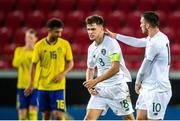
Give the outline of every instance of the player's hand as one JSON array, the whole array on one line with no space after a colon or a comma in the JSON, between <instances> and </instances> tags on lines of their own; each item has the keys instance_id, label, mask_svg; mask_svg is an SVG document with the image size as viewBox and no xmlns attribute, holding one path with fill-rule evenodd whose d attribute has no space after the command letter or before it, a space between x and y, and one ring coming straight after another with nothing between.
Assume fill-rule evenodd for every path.
<instances>
[{"instance_id":1,"label":"player's hand","mask_svg":"<svg viewBox=\"0 0 180 121\"><path fill-rule=\"evenodd\" d=\"M106 34L115 39L116 39L116 33L114 33L107 29L105 29L105 34Z\"/></svg>"},{"instance_id":2,"label":"player's hand","mask_svg":"<svg viewBox=\"0 0 180 121\"><path fill-rule=\"evenodd\" d=\"M25 96L28 96L32 93L33 89L33 84L29 84L29 85L24 91Z\"/></svg>"},{"instance_id":3,"label":"player's hand","mask_svg":"<svg viewBox=\"0 0 180 121\"><path fill-rule=\"evenodd\" d=\"M94 87L97 83L95 79L90 79L87 81L83 82L83 85L88 89L90 89Z\"/></svg>"},{"instance_id":4,"label":"player's hand","mask_svg":"<svg viewBox=\"0 0 180 121\"><path fill-rule=\"evenodd\" d=\"M138 95L139 93L139 89L140 91L141 85L139 84L135 84L135 91Z\"/></svg>"},{"instance_id":5,"label":"player's hand","mask_svg":"<svg viewBox=\"0 0 180 121\"><path fill-rule=\"evenodd\" d=\"M51 80L55 83L56 83L64 78L65 74L63 73L61 73L57 75Z\"/></svg>"},{"instance_id":6,"label":"player's hand","mask_svg":"<svg viewBox=\"0 0 180 121\"><path fill-rule=\"evenodd\" d=\"M88 92L92 95L97 95L97 91L93 88L89 89L88 88Z\"/></svg>"}]
</instances>

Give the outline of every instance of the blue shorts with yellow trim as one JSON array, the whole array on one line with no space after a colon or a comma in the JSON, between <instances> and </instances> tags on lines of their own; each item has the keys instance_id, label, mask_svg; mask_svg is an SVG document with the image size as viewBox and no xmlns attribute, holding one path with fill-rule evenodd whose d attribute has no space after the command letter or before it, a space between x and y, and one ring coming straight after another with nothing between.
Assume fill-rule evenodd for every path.
<instances>
[{"instance_id":1,"label":"blue shorts with yellow trim","mask_svg":"<svg viewBox=\"0 0 180 121\"><path fill-rule=\"evenodd\" d=\"M38 97L38 107L41 112L48 111L59 110L64 112L65 110L65 95L64 90L49 91L43 90L38 90L37 99Z\"/></svg>"},{"instance_id":2,"label":"blue shorts with yellow trim","mask_svg":"<svg viewBox=\"0 0 180 121\"><path fill-rule=\"evenodd\" d=\"M18 108L21 109L28 109L30 105L31 106L37 106L37 91L35 88L33 91L29 96L25 96L24 94L24 90L26 89L17 89L18 99L17 97L18 104Z\"/></svg>"}]
</instances>

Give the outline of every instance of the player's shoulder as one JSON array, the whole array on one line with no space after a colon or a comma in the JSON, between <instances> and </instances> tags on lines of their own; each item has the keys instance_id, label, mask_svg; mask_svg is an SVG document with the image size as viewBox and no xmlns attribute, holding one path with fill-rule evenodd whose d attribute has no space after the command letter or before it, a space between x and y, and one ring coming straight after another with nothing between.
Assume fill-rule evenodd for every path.
<instances>
[{"instance_id":1,"label":"player's shoulder","mask_svg":"<svg viewBox=\"0 0 180 121\"><path fill-rule=\"evenodd\" d=\"M94 41L89 45L88 50L91 50L96 47L95 45L95 41Z\"/></svg>"},{"instance_id":2,"label":"player's shoulder","mask_svg":"<svg viewBox=\"0 0 180 121\"><path fill-rule=\"evenodd\" d=\"M152 38L152 43L157 44L167 43L169 41L167 35L163 34L165 33L160 32L159 31L153 40Z\"/></svg>"},{"instance_id":3,"label":"player's shoulder","mask_svg":"<svg viewBox=\"0 0 180 121\"><path fill-rule=\"evenodd\" d=\"M162 40L168 40L168 39L167 35L162 32L159 32L157 38L157 39Z\"/></svg>"},{"instance_id":4,"label":"player's shoulder","mask_svg":"<svg viewBox=\"0 0 180 121\"><path fill-rule=\"evenodd\" d=\"M105 40L109 43L118 43L117 40L107 35L105 35Z\"/></svg>"},{"instance_id":5,"label":"player's shoulder","mask_svg":"<svg viewBox=\"0 0 180 121\"><path fill-rule=\"evenodd\" d=\"M58 41L64 42L65 43L69 43L69 41L63 38L59 37L58 36Z\"/></svg>"},{"instance_id":6,"label":"player's shoulder","mask_svg":"<svg viewBox=\"0 0 180 121\"><path fill-rule=\"evenodd\" d=\"M19 46L15 48L17 49L20 50L18 49L23 49L25 47L23 46Z\"/></svg>"},{"instance_id":7,"label":"player's shoulder","mask_svg":"<svg viewBox=\"0 0 180 121\"><path fill-rule=\"evenodd\" d=\"M110 41L115 40L115 39L107 35L105 35L104 38L106 41Z\"/></svg>"},{"instance_id":8,"label":"player's shoulder","mask_svg":"<svg viewBox=\"0 0 180 121\"><path fill-rule=\"evenodd\" d=\"M119 46L119 44L117 40L107 35L105 35L105 41L106 45L111 46Z\"/></svg>"},{"instance_id":9,"label":"player's shoulder","mask_svg":"<svg viewBox=\"0 0 180 121\"><path fill-rule=\"evenodd\" d=\"M65 45L70 44L69 41L63 38L59 37L58 40L58 42L59 40L61 44Z\"/></svg>"},{"instance_id":10,"label":"player's shoulder","mask_svg":"<svg viewBox=\"0 0 180 121\"><path fill-rule=\"evenodd\" d=\"M25 46L18 46L20 47L16 47L15 50L16 51L22 51L24 47Z\"/></svg>"},{"instance_id":11,"label":"player's shoulder","mask_svg":"<svg viewBox=\"0 0 180 121\"><path fill-rule=\"evenodd\" d=\"M36 42L35 46L40 46L45 43L46 39L47 38L43 38L41 39L37 42Z\"/></svg>"}]
</instances>

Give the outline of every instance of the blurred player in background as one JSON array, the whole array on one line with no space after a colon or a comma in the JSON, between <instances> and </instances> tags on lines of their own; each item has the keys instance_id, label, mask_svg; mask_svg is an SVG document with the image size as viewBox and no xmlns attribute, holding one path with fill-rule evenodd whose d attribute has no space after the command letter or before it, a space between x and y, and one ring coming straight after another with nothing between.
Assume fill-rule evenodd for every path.
<instances>
[{"instance_id":1,"label":"blurred player in background","mask_svg":"<svg viewBox=\"0 0 180 121\"><path fill-rule=\"evenodd\" d=\"M58 19L54 18L51 18L47 23L48 33L47 37L44 38L39 41L35 46L32 61L31 74L31 78L30 83L28 87L25 91L25 94L28 95L32 92L34 83L34 76L36 68L36 64L40 61L41 72L39 77L38 96L37 95L38 101L38 107L41 112L42 112L42 116L43 120L50 120L52 117L52 113L53 115L55 120L62 120L63 118L63 111L64 113L66 107L65 104L65 77L70 70L72 69L73 65L73 59L71 47L68 41L61 38L60 37L64 26L62 21Z\"/></svg>"},{"instance_id":2,"label":"blurred player in background","mask_svg":"<svg viewBox=\"0 0 180 121\"><path fill-rule=\"evenodd\" d=\"M145 38L138 38L130 37L110 32L111 31L107 30L107 33L112 37L122 42L135 47L144 47L146 48L145 53L145 57L141 66L138 72L135 84L135 90L138 95L139 93L139 96L136 104L137 114L137 120L158 119L159 119L163 120L165 112L166 109L172 95L171 88L170 80L169 79L170 57L170 50L168 37L163 33L159 30L158 26L159 22L159 18L156 13L152 12L144 12L141 17L140 21L140 25L142 32L143 33L148 36Z\"/></svg>"},{"instance_id":3,"label":"blurred player in background","mask_svg":"<svg viewBox=\"0 0 180 121\"><path fill-rule=\"evenodd\" d=\"M88 50L88 59L87 63L88 67L86 73L86 80L83 84L88 90L91 95L87 108L87 112L85 118L83 119L88 120L94 120L98 119L101 114L105 115L109 107L110 108L111 108L115 114L119 116L123 116L124 121L125 120L134 120L132 104L131 103L128 86L126 82L131 81L131 77L129 72L126 67L125 64L121 50L121 49L117 41L112 38L111 37L104 34L104 21L102 17L101 16L93 15L95 16L90 16L86 18L86 24L87 30L89 37L93 42L89 47ZM93 79L94 75L94 71L97 66L98 73L97 77Z\"/></svg>"},{"instance_id":4,"label":"blurred player in background","mask_svg":"<svg viewBox=\"0 0 180 121\"><path fill-rule=\"evenodd\" d=\"M37 86L38 74L36 74L34 85L34 89L32 93L28 96L25 96L24 93L25 88L28 86L30 78L30 69L33 52L33 48L35 43L37 40L37 32L33 29L28 29L25 34L25 46L21 47L17 47L15 50L13 61L13 66L17 68L18 70L18 74L17 91L18 95L17 100L18 107L17 105L19 116L19 120L28 120L26 119L33 120L37 120L38 115L37 114L37 89L36 91Z\"/></svg>"}]
</instances>

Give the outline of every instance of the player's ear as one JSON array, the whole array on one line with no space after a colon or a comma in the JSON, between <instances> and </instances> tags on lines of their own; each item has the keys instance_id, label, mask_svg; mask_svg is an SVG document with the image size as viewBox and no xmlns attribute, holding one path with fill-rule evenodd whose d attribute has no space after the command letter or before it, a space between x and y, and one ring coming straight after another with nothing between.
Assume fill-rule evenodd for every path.
<instances>
[{"instance_id":1,"label":"player's ear","mask_svg":"<svg viewBox=\"0 0 180 121\"><path fill-rule=\"evenodd\" d=\"M148 30L150 28L150 24L148 23L145 24L145 25Z\"/></svg>"},{"instance_id":2,"label":"player's ear","mask_svg":"<svg viewBox=\"0 0 180 121\"><path fill-rule=\"evenodd\" d=\"M100 26L102 31L105 31L105 28L102 26Z\"/></svg>"}]
</instances>

